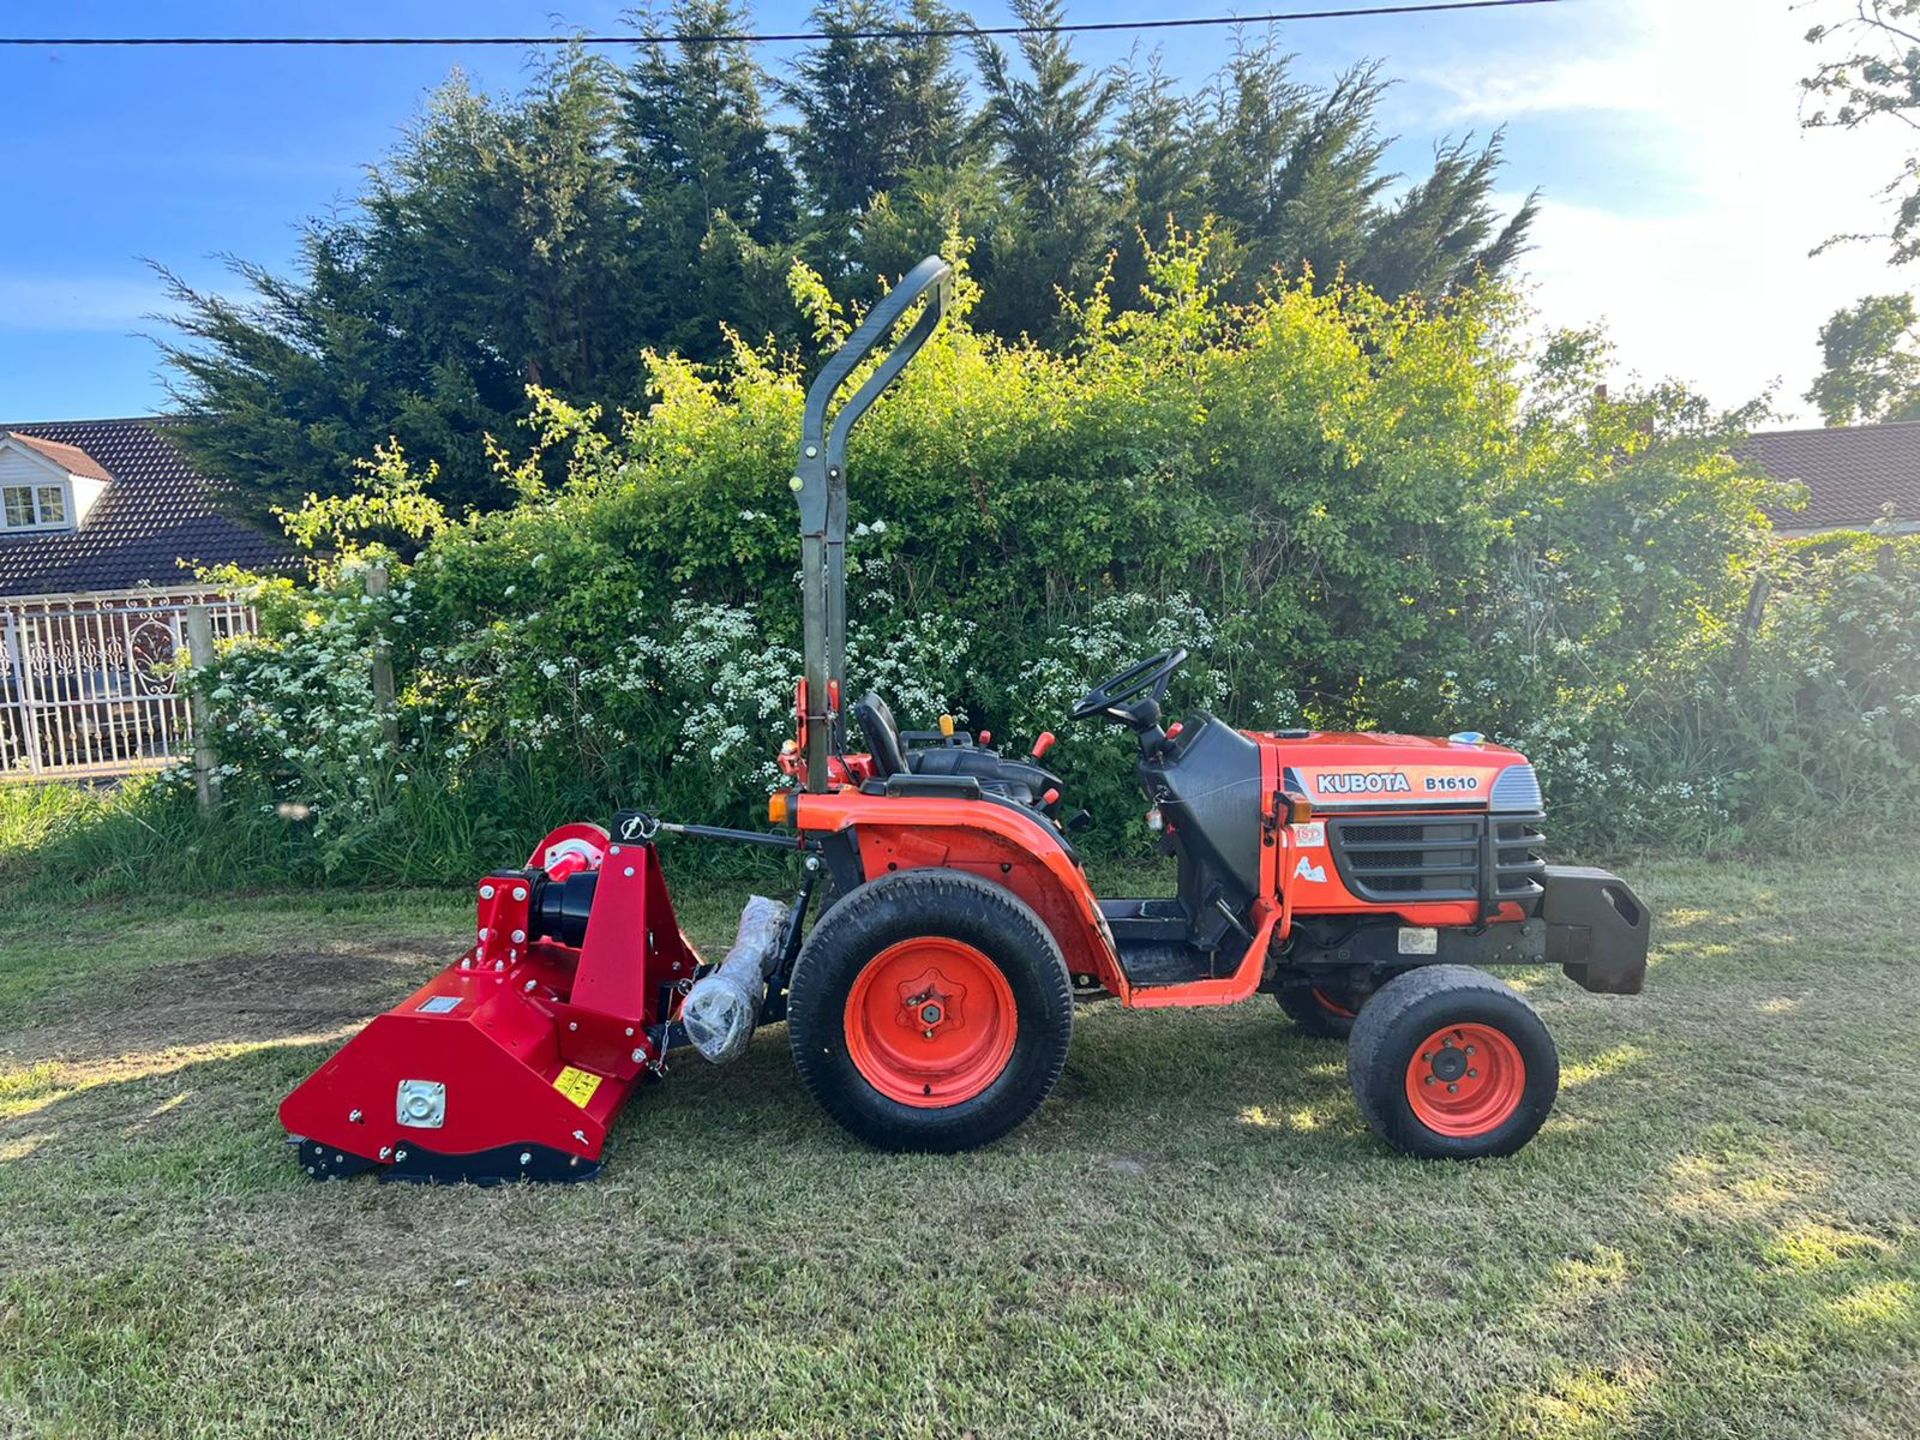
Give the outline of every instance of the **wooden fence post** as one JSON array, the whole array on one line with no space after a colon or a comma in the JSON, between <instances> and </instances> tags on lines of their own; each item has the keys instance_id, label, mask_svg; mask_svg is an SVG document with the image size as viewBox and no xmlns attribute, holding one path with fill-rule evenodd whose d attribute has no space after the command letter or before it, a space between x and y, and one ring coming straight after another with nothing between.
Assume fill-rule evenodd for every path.
<instances>
[{"instance_id":1,"label":"wooden fence post","mask_svg":"<svg viewBox=\"0 0 1920 1440\"><path fill-rule=\"evenodd\" d=\"M390 749L397 749L399 738L395 682L392 660L392 649L383 626L378 626L373 644L371 676L376 712L380 720L383 737ZM365 594L378 598L388 592L389 576L384 565L373 565L365 574Z\"/></svg>"},{"instance_id":2,"label":"wooden fence post","mask_svg":"<svg viewBox=\"0 0 1920 1440\"><path fill-rule=\"evenodd\" d=\"M202 602L187 607L185 620L189 654L189 668L195 675L189 686L189 711L193 733L193 765L195 777L197 809L204 819L215 815L221 797L208 707L198 677L213 660L214 643L210 608Z\"/></svg>"}]
</instances>

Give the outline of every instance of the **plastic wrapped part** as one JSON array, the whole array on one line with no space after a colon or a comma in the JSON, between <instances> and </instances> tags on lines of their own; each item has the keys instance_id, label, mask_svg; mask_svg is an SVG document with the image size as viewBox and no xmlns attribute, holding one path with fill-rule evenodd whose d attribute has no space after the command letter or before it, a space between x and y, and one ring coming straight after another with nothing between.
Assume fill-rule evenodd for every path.
<instances>
[{"instance_id":1,"label":"plastic wrapped part","mask_svg":"<svg viewBox=\"0 0 1920 1440\"><path fill-rule=\"evenodd\" d=\"M732 1061L744 1052L765 999L768 977L778 960L787 911L779 902L755 895L744 906L735 943L719 966L695 983L685 997L679 1016L689 1041L707 1061L718 1064Z\"/></svg>"}]
</instances>

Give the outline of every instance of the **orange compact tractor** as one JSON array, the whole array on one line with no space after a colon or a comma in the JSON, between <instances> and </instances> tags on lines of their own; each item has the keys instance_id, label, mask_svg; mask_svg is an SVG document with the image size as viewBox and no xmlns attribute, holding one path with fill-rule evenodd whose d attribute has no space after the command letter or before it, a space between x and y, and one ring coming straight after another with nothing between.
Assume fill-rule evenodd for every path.
<instances>
[{"instance_id":1,"label":"orange compact tractor","mask_svg":"<svg viewBox=\"0 0 1920 1440\"><path fill-rule=\"evenodd\" d=\"M1170 721L1162 702L1185 651L1158 653L1093 686L1071 718L1126 727L1137 741L1137 774L1178 879L1168 897L1098 898L1075 851L1044 734L1026 755L1008 755L942 719L937 730L904 734L879 695L844 702L847 435L941 320L950 267L932 257L878 305L809 391L794 488L801 516L805 670L797 691L797 734L780 759L794 786L771 796L772 831L667 823L635 810L553 832L522 865L480 879L475 943L456 961L351 1041L283 1102L281 1115L311 1174L479 1181L586 1178L600 1168L615 1117L633 1087L683 1045L719 1061L738 1054L757 1025L785 1020L799 1076L826 1111L857 1137L883 1148L954 1152L1002 1137L1044 1102L1066 1065L1077 1004L1106 997L1133 1008L1234 1004L1263 992L1312 1034L1348 1038L1348 1074L1361 1110L1380 1137L1413 1156L1465 1158L1511 1154L1537 1133L1556 1099L1555 1043L1526 998L1479 967L1551 964L1591 992L1635 994L1645 978L1649 917L1628 886L1609 872L1544 863L1541 790L1524 756L1468 732L1436 740L1391 734L1247 733L1201 710ZM788 904L751 900L730 953L709 964L681 937L658 863L660 835L775 847L800 855L800 891ZM838 392L922 299L918 318L828 421Z\"/></svg>"}]
</instances>

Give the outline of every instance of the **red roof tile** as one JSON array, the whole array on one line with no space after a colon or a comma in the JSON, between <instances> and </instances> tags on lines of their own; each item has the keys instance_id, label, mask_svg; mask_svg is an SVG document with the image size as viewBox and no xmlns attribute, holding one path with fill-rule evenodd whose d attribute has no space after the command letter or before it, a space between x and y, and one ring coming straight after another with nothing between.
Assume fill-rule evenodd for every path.
<instances>
[{"instance_id":1,"label":"red roof tile","mask_svg":"<svg viewBox=\"0 0 1920 1440\"><path fill-rule=\"evenodd\" d=\"M0 439L12 440L30 448L58 465L71 474L110 482L113 477L83 450L74 445L57 443L31 434L0 431Z\"/></svg>"}]
</instances>

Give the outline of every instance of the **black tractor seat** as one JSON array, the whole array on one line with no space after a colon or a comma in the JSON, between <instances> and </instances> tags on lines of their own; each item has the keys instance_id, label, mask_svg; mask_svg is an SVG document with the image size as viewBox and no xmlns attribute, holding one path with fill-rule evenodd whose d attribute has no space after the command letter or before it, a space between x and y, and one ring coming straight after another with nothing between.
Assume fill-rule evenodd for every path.
<instances>
[{"instance_id":1,"label":"black tractor seat","mask_svg":"<svg viewBox=\"0 0 1920 1440\"><path fill-rule=\"evenodd\" d=\"M908 771L908 766L899 728L888 704L874 692L869 691L853 704L853 713L865 739L874 764L875 774L881 779Z\"/></svg>"}]
</instances>

